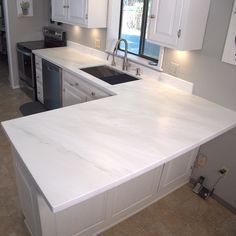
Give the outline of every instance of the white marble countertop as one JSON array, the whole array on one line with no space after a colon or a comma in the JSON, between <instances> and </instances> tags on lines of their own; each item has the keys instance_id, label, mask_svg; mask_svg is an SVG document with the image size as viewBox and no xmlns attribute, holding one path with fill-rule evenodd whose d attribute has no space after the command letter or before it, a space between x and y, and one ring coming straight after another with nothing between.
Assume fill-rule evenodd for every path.
<instances>
[{"instance_id":1,"label":"white marble countertop","mask_svg":"<svg viewBox=\"0 0 236 236\"><path fill-rule=\"evenodd\" d=\"M130 179L165 163L231 129L236 126L236 113L223 107L203 99L169 87L153 79L144 79L115 86L108 85L104 82L94 81L110 90L117 95L98 100L72 106L35 115L8 121L2 124L8 136L30 172L53 212L60 211L118 185ZM63 50L46 49L38 54L75 73L82 73L77 69L87 65L104 64L104 61L85 56L81 57L72 56L74 49L67 49L68 55L63 54L63 59L70 56L71 60L63 60L61 54ZM87 78L93 80L92 76Z\"/></svg>"}]
</instances>

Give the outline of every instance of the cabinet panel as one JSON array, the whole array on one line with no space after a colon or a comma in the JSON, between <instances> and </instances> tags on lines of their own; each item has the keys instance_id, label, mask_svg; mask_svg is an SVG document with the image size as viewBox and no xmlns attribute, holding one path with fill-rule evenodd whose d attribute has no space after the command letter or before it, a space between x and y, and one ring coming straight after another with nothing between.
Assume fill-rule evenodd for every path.
<instances>
[{"instance_id":1,"label":"cabinet panel","mask_svg":"<svg viewBox=\"0 0 236 236\"><path fill-rule=\"evenodd\" d=\"M44 103L43 88L42 84L37 82L37 98L43 105Z\"/></svg>"},{"instance_id":2,"label":"cabinet panel","mask_svg":"<svg viewBox=\"0 0 236 236\"><path fill-rule=\"evenodd\" d=\"M35 56L35 62L36 70L37 68L40 72L42 69L42 58L38 56Z\"/></svg>"},{"instance_id":3,"label":"cabinet panel","mask_svg":"<svg viewBox=\"0 0 236 236\"><path fill-rule=\"evenodd\" d=\"M111 95L107 93L81 78L77 77L74 75L68 72L64 71L63 82L64 80L64 87L63 91L65 104L67 104L67 106L72 105L78 103L94 100L106 97ZM81 100L82 101L78 102L80 98Z\"/></svg>"},{"instance_id":4,"label":"cabinet panel","mask_svg":"<svg viewBox=\"0 0 236 236\"><path fill-rule=\"evenodd\" d=\"M75 235L79 235L86 231L92 230L95 227L99 227L99 225L103 224L105 220L106 215L107 197L107 192L99 195L81 203L56 214L57 236ZM86 235L92 235L87 233Z\"/></svg>"},{"instance_id":5,"label":"cabinet panel","mask_svg":"<svg viewBox=\"0 0 236 236\"><path fill-rule=\"evenodd\" d=\"M82 25L85 24L86 24L87 18L87 0L68 0L69 4L68 13L68 19L70 22L74 22Z\"/></svg>"},{"instance_id":6,"label":"cabinet panel","mask_svg":"<svg viewBox=\"0 0 236 236\"><path fill-rule=\"evenodd\" d=\"M52 18L53 20L58 21L63 20L67 18L67 14L68 4L67 0L53 0L51 1L52 7Z\"/></svg>"},{"instance_id":7,"label":"cabinet panel","mask_svg":"<svg viewBox=\"0 0 236 236\"><path fill-rule=\"evenodd\" d=\"M233 65L236 65L236 1L234 2L233 11L231 16L231 20L230 23L226 40L224 51L222 59L223 62L229 63Z\"/></svg>"},{"instance_id":8,"label":"cabinet panel","mask_svg":"<svg viewBox=\"0 0 236 236\"><path fill-rule=\"evenodd\" d=\"M85 94L77 89L75 89L68 84L69 83L64 82L63 87L63 107L77 104L82 103L87 101L87 98Z\"/></svg>"},{"instance_id":9,"label":"cabinet panel","mask_svg":"<svg viewBox=\"0 0 236 236\"><path fill-rule=\"evenodd\" d=\"M203 41L206 27L210 4L210 0L152 0L151 11L149 30L148 33L148 39L159 44L159 45L180 50L197 50L202 48Z\"/></svg>"},{"instance_id":10,"label":"cabinet panel","mask_svg":"<svg viewBox=\"0 0 236 236\"><path fill-rule=\"evenodd\" d=\"M35 219L34 212L33 199L30 186L26 179L24 175L18 166L16 166L16 175L18 190L20 201L21 207L27 223L27 225L32 233L33 231L34 233L35 226L34 217Z\"/></svg>"},{"instance_id":11,"label":"cabinet panel","mask_svg":"<svg viewBox=\"0 0 236 236\"><path fill-rule=\"evenodd\" d=\"M42 74L42 70L40 70L36 68L36 82L42 84L43 84Z\"/></svg>"},{"instance_id":12,"label":"cabinet panel","mask_svg":"<svg viewBox=\"0 0 236 236\"><path fill-rule=\"evenodd\" d=\"M198 148L197 148L165 164L160 184L159 190L161 194L169 193L171 191L188 182L192 172L192 168L198 152Z\"/></svg>"},{"instance_id":13,"label":"cabinet panel","mask_svg":"<svg viewBox=\"0 0 236 236\"><path fill-rule=\"evenodd\" d=\"M153 0L151 14L152 14L150 22L149 33L149 39L157 42L161 44L163 43L166 44L173 45L171 46L176 46L178 42L178 32L180 28L181 17L183 8L183 0Z\"/></svg>"},{"instance_id":14,"label":"cabinet panel","mask_svg":"<svg viewBox=\"0 0 236 236\"><path fill-rule=\"evenodd\" d=\"M139 205L143 205L145 201L149 201L150 198L156 193L160 179L163 166L162 166L145 174L119 186L114 190L114 198L112 206L113 206L112 215L113 218L121 218L133 212L134 210L139 208Z\"/></svg>"}]
</instances>

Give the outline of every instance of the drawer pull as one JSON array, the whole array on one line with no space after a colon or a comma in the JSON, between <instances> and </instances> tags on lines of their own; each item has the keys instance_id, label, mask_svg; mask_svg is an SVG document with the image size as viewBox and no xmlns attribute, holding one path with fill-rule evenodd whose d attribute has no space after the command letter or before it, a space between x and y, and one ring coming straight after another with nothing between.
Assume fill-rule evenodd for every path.
<instances>
[{"instance_id":1,"label":"drawer pull","mask_svg":"<svg viewBox=\"0 0 236 236\"><path fill-rule=\"evenodd\" d=\"M91 92L91 95L94 96L96 95L95 92Z\"/></svg>"}]
</instances>

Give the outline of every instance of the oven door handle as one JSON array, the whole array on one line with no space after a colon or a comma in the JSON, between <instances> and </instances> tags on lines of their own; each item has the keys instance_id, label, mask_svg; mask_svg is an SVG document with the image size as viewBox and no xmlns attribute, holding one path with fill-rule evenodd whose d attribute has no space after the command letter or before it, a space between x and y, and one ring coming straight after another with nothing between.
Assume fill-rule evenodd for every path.
<instances>
[{"instance_id":1,"label":"oven door handle","mask_svg":"<svg viewBox=\"0 0 236 236\"><path fill-rule=\"evenodd\" d=\"M18 52L30 57L31 57L32 54L23 50L22 50L18 48L17 49Z\"/></svg>"}]
</instances>

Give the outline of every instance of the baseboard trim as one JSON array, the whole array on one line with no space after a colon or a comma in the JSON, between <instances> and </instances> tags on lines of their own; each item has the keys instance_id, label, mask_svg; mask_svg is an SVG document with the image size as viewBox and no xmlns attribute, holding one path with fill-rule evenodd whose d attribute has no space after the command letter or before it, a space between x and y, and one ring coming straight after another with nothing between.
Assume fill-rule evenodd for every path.
<instances>
[{"instance_id":1,"label":"baseboard trim","mask_svg":"<svg viewBox=\"0 0 236 236\"><path fill-rule=\"evenodd\" d=\"M236 208L224 200L220 197L215 194L213 194L212 197L214 199L223 206L229 210L234 214L236 215Z\"/></svg>"}]
</instances>

